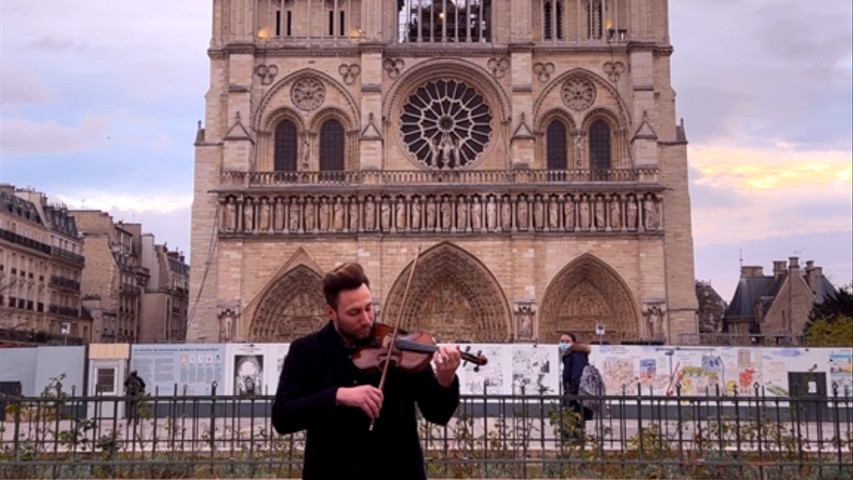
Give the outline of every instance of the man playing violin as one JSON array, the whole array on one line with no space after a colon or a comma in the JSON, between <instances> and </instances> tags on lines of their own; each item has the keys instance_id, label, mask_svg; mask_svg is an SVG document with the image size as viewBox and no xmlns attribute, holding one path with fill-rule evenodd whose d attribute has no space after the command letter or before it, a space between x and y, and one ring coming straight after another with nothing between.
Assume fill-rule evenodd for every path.
<instances>
[{"instance_id":1,"label":"man playing violin","mask_svg":"<svg viewBox=\"0 0 853 480\"><path fill-rule=\"evenodd\" d=\"M359 263L345 263L325 276L323 290L326 302L325 311L330 321L323 329L292 342L283 366L272 412L273 426L281 435L307 429L303 479L392 479L409 480L426 479L424 459L417 432L415 405L427 421L443 425L449 421L459 404L459 382L456 371L461 362L460 350L445 346L440 348L432 355L435 364L417 373L408 373L390 368L382 390L378 389L381 375L360 370L354 365L352 357L359 345L370 338L373 331L374 315L369 281Z\"/></svg>"}]
</instances>

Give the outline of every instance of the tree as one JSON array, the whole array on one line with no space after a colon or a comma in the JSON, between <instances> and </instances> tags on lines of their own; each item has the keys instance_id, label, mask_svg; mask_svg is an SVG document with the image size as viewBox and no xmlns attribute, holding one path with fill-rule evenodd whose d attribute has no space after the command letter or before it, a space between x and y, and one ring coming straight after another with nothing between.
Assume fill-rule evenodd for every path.
<instances>
[{"instance_id":1,"label":"tree","mask_svg":"<svg viewBox=\"0 0 853 480\"><path fill-rule=\"evenodd\" d=\"M832 294L826 297L822 303L815 303L811 311L804 331L807 345L815 347L829 346L836 347L842 347L853 346L853 283L837 288Z\"/></svg>"}]
</instances>

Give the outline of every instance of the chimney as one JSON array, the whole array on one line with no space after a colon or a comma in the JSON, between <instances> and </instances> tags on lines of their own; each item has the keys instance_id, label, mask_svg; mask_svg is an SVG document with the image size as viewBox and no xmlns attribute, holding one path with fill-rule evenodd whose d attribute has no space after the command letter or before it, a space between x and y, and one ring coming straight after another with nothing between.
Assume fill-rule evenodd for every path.
<instances>
[{"instance_id":1,"label":"chimney","mask_svg":"<svg viewBox=\"0 0 853 480\"><path fill-rule=\"evenodd\" d=\"M809 286L814 293L818 287L818 285L822 276L822 267L815 267L813 261L808 261L806 264L806 280Z\"/></svg>"},{"instance_id":2,"label":"chimney","mask_svg":"<svg viewBox=\"0 0 853 480\"><path fill-rule=\"evenodd\" d=\"M799 266L798 257L794 256L790 257L789 258L789 269L790 269L792 273L798 272L800 267Z\"/></svg>"},{"instance_id":3,"label":"chimney","mask_svg":"<svg viewBox=\"0 0 853 480\"><path fill-rule=\"evenodd\" d=\"M763 270L763 266L741 266L741 278L756 277L764 277Z\"/></svg>"},{"instance_id":4,"label":"chimney","mask_svg":"<svg viewBox=\"0 0 853 480\"><path fill-rule=\"evenodd\" d=\"M778 279L787 272L786 266L786 262L783 260L779 261L773 261L773 271L774 279Z\"/></svg>"}]
</instances>

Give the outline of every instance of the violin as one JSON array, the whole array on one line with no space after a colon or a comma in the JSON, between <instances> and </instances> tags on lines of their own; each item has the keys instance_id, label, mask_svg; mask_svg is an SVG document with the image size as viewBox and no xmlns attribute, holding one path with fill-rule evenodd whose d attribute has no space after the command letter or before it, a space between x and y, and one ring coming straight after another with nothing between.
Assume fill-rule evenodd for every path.
<instances>
[{"instance_id":1,"label":"violin","mask_svg":"<svg viewBox=\"0 0 853 480\"><path fill-rule=\"evenodd\" d=\"M375 322L371 336L359 345L352 357L355 366L366 373L376 373L384 369L388 362L400 371L407 373L419 373L428 367L434 354L440 348L432 335L426 332L409 332L399 329L394 341L394 327L380 322ZM470 353L470 344L465 352L460 352L463 363L468 362L475 364L474 371L478 371L479 367L487 363L487 359L479 352L475 354Z\"/></svg>"}]
</instances>

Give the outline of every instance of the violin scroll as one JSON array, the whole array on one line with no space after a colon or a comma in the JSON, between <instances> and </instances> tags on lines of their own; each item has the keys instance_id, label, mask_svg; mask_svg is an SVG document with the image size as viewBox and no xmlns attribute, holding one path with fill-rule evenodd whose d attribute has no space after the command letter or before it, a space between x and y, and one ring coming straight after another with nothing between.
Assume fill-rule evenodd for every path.
<instances>
[{"instance_id":1,"label":"violin scroll","mask_svg":"<svg viewBox=\"0 0 853 480\"><path fill-rule=\"evenodd\" d=\"M487 364L487 358L482 355L482 350L478 351L476 355L470 353L471 347L470 345L463 351L465 352L461 352L461 356L463 363L468 362L472 363L476 366L472 369L476 372L479 372L479 367Z\"/></svg>"}]
</instances>

